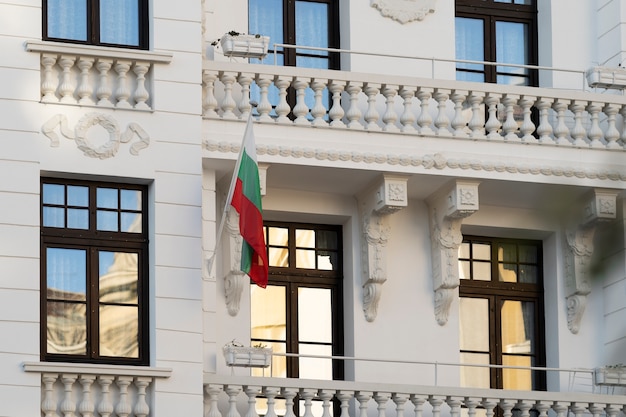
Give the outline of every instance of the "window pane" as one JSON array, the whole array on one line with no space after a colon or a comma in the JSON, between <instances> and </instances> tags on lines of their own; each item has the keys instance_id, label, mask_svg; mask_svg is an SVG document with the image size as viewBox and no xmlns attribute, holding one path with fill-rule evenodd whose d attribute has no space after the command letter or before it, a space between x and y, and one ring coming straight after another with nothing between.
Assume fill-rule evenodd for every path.
<instances>
[{"instance_id":1,"label":"window pane","mask_svg":"<svg viewBox=\"0 0 626 417\"><path fill-rule=\"evenodd\" d=\"M338 253L329 251L318 251L317 256L317 270L337 270L339 266Z\"/></svg>"},{"instance_id":2,"label":"window pane","mask_svg":"<svg viewBox=\"0 0 626 417\"><path fill-rule=\"evenodd\" d=\"M510 264L502 263L498 265L498 273L500 282L517 282L517 264Z\"/></svg>"},{"instance_id":3,"label":"window pane","mask_svg":"<svg viewBox=\"0 0 626 417\"><path fill-rule=\"evenodd\" d=\"M533 302L506 300L501 304L501 317L502 353L534 353L534 343L533 336L535 331L534 326L535 321L534 306Z\"/></svg>"},{"instance_id":4,"label":"window pane","mask_svg":"<svg viewBox=\"0 0 626 417\"><path fill-rule=\"evenodd\" d=\"M329 65L329 62L328 58L317 58L313 57L297 56L296 59L296 66L301 67L307 68L328 69Z\"/></svg>"},{"instance_id":5,"label":"window pane","mask_svg":"<svg viewBox=\"0 0 626 417\"><path fill-rule=\"evenodd\" d=\"M99 296L101 302L105 302L121 304L137 304L138 300L138 253L115 252L99 251Z\"/></svg>"},{"instance_id":6,"label":"window pane","mask_svg":"<svg viewBox=\"0 0 626 417\"><path fill-rule=\"evenodd\" d=\"M296 241L296 246L302 248L315 248L315 230L300 229L296 229L295 233Z\"/></svg>"},{"instance_id":7,"label":"window pane","mask_svg":"<svg viewBox=\"0 0 626 417\"><path fill-rule=\"evenodd\" d=\"M469 279L471 278L470 273L470 262L468 261L459 261L459 278L462 279Z\"/></svg>"},{"instance_id":8,"label":"window pane","mask_svg":"<svg viewBox=\"0 0 626 417\"><path fill-rule=\"evenodd\" d=\"M470 251L469 246L470 244L466 242L463 242L459 247L458 253L458 257L461 258L466 258L466 259L470 257Z\"/></svg>"},{"instance_id":9,"label":"window pane","mask_svg":"<svg viewBox=\"0 0 626 417\"><path fill-rule=\"evenodd\" d=\"M298 268L311 269L315 269L315 250L296 250L296 267Z\"/></svg>"},{"instance_id":10,"label":"window pane","mask_svg":"<svg viewBox=\"0 0 626 417\"><path fill-rule=\"evenodd\" d=\"M82 186L74 186L68 185L67 190L67 194L68 198L66 203L71 206L88 207L89 201L89 191L88 187Z\"/></svg>"},{"instance_id":11,"label":"window pane","mask_svg":"<svg viewBox=\"0 0 626 417\"><path fill-rule=\"evenodd\" d=\"M270 247L268 251L269 253L269 257L268 261L270 266L279 267L289 267L288 250L284 248L272 248Z\"/></svg>"},{"instance_id":12,"label":"window pane","mask_svg":"<svg viewBox=\"0 0 626 417\"><path fill-rule=\"evenodd\" d=\"M338 249L338 233L334 231L317 230L316 234L317 238L317 247L324 249Z\"/></svg>"},{"instance_id":13,"label":"window pane","mask_svg":"<svg viewBox=\"0 0 626 417\"><path fill-rule=\"evenodd\" d=\"M42 191L43 195L42 198L43 204L61 205L65 205L65 186L58 184L43 184Z\"/></svg>"},{"instance_id":14,"label":"window pane","mask_svg":"<svg viewBox=\"0 0 626 417\"><path fill-rule=\"evenodd\" d=\"M474 259L483 260L491 260L491 245L487 243L473 243L472 247L473 251L473 257Z\"/></svg>"},{"instance_id":15,"label":"window pane","mask_svg":"<svg viewBox=\"0 0 626 417\"><path fill-rule=\"evenodd\" d=\"M100 208L118 209L119 205L118 204L118 190L110 188L102 188L98 187L97 190L97 207Z\"/></svg>"},{"instance_id":16,"label":"window pane","mask_svg":"<svg viewBox=\"0 0 626 417\"><path fill-rule=\"evenodd\" d=\"M518 22L496 21L496 61L502 63L525 64L529 64L528 55L528 24ZM497 72L504 72L514 74L527 74L529 69L513 67L497 66Z\"/></svg>"},{"instance_id":17,"label":"window pane","mask_svg":"<svg viewBox=\"0 0 626 417\"><path fill-rule=\"evenodd\" d=\"M118 231L118 213L109 211L97 210L97 229L101 231Z\"/></svg>"},{"instance_id":18,"label":"window pane","mask_svg":"<svg viewBox=\"0 0 626 417\"><path fill-rule=\"evenodd\" d=\"M288 242L288 228L269 227L268 230L269 231L268 236L268 244L275 246L287 246Z\"/></svg>"},{"instance_id":19,"label":"window pane","mask_svg":"<svg viewBox=\"0 0 626 417\"><path fill-rule=\"evenodd\" d=\"M83 41L87 41L87 29L86 25L87 19L87 0L47 0L47 25L48 37Z\"/></svg>"},{"instance_id":20,"label":"window pane","mask_svg":"<svg viewBox=\"0 0 626 417\"><path fill-rule=\"evenodd\" d=\"M48 301L47 306L47 353L58 354L86 355L86 304L82 303L52 302Z\"/></svg>"},{"instance_id":21,"label":"window pane","mask_svg":"<svg viewBox=\"0 0 626 417\"><path fill-rule=\"evenodd\" d=\"M120 208L123 210L132 210L141 211L142 209L141 192L137 190L130 190L122 189L120 191L121 197L121 201Z\"/></svg>"},{"instance_id":22,"label":"window pane","mask_svg":"<svg viewBox=\"0 0 626 417\"><path fill-rule=\"evenodd\" d=\"M455 36L456 58L460 60L484 61L484 33L483 20L461 17L455 17ZM457 69L468 69L480 71L484 71L484 65L479 64L461 63L457 63Z\"/></svg>"},{"instance_id":23,"label":"window pane","mask_svg":"<svg viewBox=\"0 0 626 417\"><path fill-rule=\"evenodd\" d=\"M519 257L519 262L532 263L538 263L538 252L536 246L524 245L518 245Z\"/></svg>"},{"instance_id":24,"label":"window pane","mask_svg":"<svg viewBox=\"0 0 626 417\"><path fill-rule=\"evenodd\" d=\"M332 359L312 358L299 358L299 378L312 379L319 379L332 380ZM298 350L300 354L327 356L332 356L332 347L327 345L317 345L299 344Z\"/></svg>"},{"instance_id":25,"label":"window pane","mask_svg":"<svg viewBox=\"0 0 626 417\"><path fill-rule=\"evenodd\" d=\"M121 232L139 233L143 232L142 231L142 215L139 213L131 213L123 212L120 213L121 217Z\"/></svg>"},{"instance_id":26,"label":"window pane","mask_svg":"<svg viewBox=\"0 0 626 417\"><path fill-rule=\"evenodd\" d=\"M538 278L539 272L537 267L532 265L519 265L519 283L530 283L534 284L538 283Z\"/></svg>"},{"instance_id":27,"label":"window pane","mask_svg":"<svg viewBox=\"0 0 626 417\"><path fill-rule=\"evenodd\" d=\"M249 0L249 33L254 34L259 34L270 37L270 47L275 43L283 43L283 4L282 0Z\"/></svg>"},{"instance_id":28,"label":"window pane","mask_svg":"<svg viewBox=\"0 0 626 417\"><path fill-rule=\"evenodd\" d=\"M328 4L305 1L296 1L295 5L296 33L296 45L320 47L328 47L329 43L328 34ZM296 54L302 53L327 56L329 52L323 51L316 51L297 49Z\"/></svg>"},{"instance_id":29,"label":"window pane","mask_svg":"<svg viewBox=\"0 0 626 417\"><path fill-rule=\"evenodd\" d=\"M138 0L100 0L100 41L104 43L135 46L139 45L139 9Z\"/></svg>"},{"instance_id":30,"label":"window pane","mask_svg":"<svg viewBox=\"0 0 626 417\"><path fill-rule=\"evenodd\" d=\"M298 318L299 340L305 342L321 342L328 343L332 342L332 329L331 324L332 320L331 295L331 290L326 288L308 288L300 287L298 290Z\"/></svg>"},{"instance_id":31,"label":"window pane","mask_svg":"<svg viewBox=\"0 0 626 417\"><path fill-rule=\"evenodd\" d=\"M527 369L511 369L503 368L503 389L518 390L533 390L532 377L532 371ZM508 366L529 367L533 365L531 357L525 356L519 356L504 355L502 364Z\"/></svg>"},{"instance_id":32,"label":"window pane","mask_svg":"<svg viewBox=\"0 0 626 417\"><path fill-rule=\"evenodd\" d=\"M86 276L87 272L86 265L86 251L82 249L46 248L46 273L47 295L48 299L79 300L83 301L86 300Z\"/></svg>"},{"instance_id":33,"label":"window pane","mask_svg":"<svg viewBox=\"0 0 626 417\"><path fill-rule=\"evenodd\" d=\"M264 289L252 284L251 289L251 339L274 340L285 340L286 336L286 300L285 287L269 285Z\"/></svg>"},{"instance_id":34,"label":"window pane","mask_svg":"<svg viewBox=\"0 0 626 417\"><path fill-rule=\"evenodd\" d=\"M456 79L460 81L477 82L485 82L485 77L484 73L473 73L457 70L456 77Z\"/></svg>"},{"instance_id":35,"label":"window pane","mask_svg":"<svg viewBox=\"0 0 626 417\"><path fill-rule=\"evenodd\" d=\"M104 356L134 358L138 357L139 336L138 329L138 307L132 306L101 305L99 310L100 318L100 355Z\"/></svg>"},{"instance_id":36,"label":"window pane","mask_svg":"<svg viewBox=\"0 0 626 417\"><path fill-rule=\"evenodd\" d=\"M459 299L460 327L460 350L467 350L489 352L489 300L485 298L474 298L462 297Z\"/></svg>"},{"instance_id":37,"label":"window pane","mask_svg":"<svg viewBox=\"0 0 626 417\"><path fill-rule=\"evenodd\" d=\"M514 244L502 243L498 243L497 248L498 260L504 262L517 262L516 245Z\"/></svg>"},{"instance_id":38,"label":"window pane","mask_svg":"<svg viewBox=\"0 0 626 417\"><path fill-rule=\"evenodd\" d=\"M271 365L271 377L285 378L287 375L286 356L273 355ZM286 343L268 342L262 342L262 344L272 349L273 353L286 353ZM250 368L252 376L267 376L267 368ZM258 402L257 404L257 410L260 409ZM251 344L255 344L254 340ZM283 401L283 408L284 406L284 399Z\"/></svg>"},{"instance_id":39,"label":"window pane","mask_svg":"<svg viewBox=\"0 0 626 417\"><path fill-rule=\"evenodd\" d=\"M512 76L498 75L497 78L497 83L501 84L521 86L525 86L529 85L529 79L528 77L518 76Z\"/></svg>"},{"instance_id":40,"label":"window pane","mask_svg":"<svg viewBox=\"0 0 626 417\"><path fill-rule=\"evenodd\" d=\"M61 208L47 207L43 207L43 227L58 227L62 228L65 227L65 210Z\"/></svg>"},{"instance_id":41,"label":"window pane","mask_svg":"<svg viewBox=\"0 0 626 417\"><path fill-rule=\"evenodd\" d=\"M490 372L488 367L476 367L463 366L460 368L461 384L462 387L478 388L490 388ZM489 354L481 354L460 352L461 363L468 364L474 364L489 365Z\"/></svg>"},{"instance_id":42,"label":"window pane","mask_svg":"<svg viewBox=\"0 0 626 417\"><path fill-rule=\"evenodd\" d=\"M491 264L487 262L472 262L473 268L473 277L472 275L473 280L486 281L491 281Z\"/></svg>"},{"instance_id":43,"label":"window pane","mask_svg":"<svg viewBox=\"0 0 626 417\"><path fill-rule=\"evenodd\" d=\"M87 209L67 209L68 219L68 223L67 227L75 229L83 229L85 230L89 228L89 214Z\"/></svg>"}]
</instances>

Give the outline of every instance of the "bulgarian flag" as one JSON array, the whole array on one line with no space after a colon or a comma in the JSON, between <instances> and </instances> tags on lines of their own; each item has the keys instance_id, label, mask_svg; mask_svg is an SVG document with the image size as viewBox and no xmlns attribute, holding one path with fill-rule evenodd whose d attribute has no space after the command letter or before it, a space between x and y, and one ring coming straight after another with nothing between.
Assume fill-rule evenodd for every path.
<instances>
[{"instance_id":1,"label":"bulgarian flag","mask_svg":"<svg viewBox=\"0 0 626 417\"><path fill-rule=\"evenodd\" d=\"M261 196L259 173L256 154L256 145L250 118L247 123L241 152L237 163L238 169L231 204L240 215L239 222L240 233L243 238L241 258L241 271L247 274L258 286L265 288L268 281L268 262L263 227Z\"/></svg>"}]
</instances>

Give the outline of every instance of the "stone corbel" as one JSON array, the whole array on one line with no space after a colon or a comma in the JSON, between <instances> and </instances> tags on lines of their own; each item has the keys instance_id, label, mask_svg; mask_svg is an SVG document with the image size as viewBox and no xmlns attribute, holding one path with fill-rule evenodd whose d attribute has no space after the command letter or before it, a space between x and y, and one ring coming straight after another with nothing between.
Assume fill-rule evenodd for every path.
<instances>
[{"instance_id":1,"label":"stone corbel","mask_svg":"<svg viewBox=\"0 0 626 417\"><path fill-rule=\"evenodd\" d=\"M228 312L232 316L236 316L240 309L240 301L243 290L247 283L246 275L240 270L242 242L242 238L239 232L239 214L233 209L228 210L225 226L227 238L227 243L223 246L224 250L224 254L227 264L227 272L224 278L224 288L225 300ZM270 164L258 164L260 181L261 196L266 195L266 174Z\"/></svg>"},{"instance_id":2,"label":"stone corbel","mask_svg":"<svg viewBox=\"0 0 626 417\"><path fill-rule=\"evenodd\" d=\"M432 271L434 294L435 317L439 325L445 325L448 320L450 306L454 298L456 289L459 285L458 258L458 250L463 238L461 231L462 220L479 210L478 181L457 180L433 194L427 201L429 208L431 240Z\"/></svg>"},{"instance_id":3,"label":"stone corbel","mask_svg":"<svg viewBox=\"0 0 626 417\"><path fill-rule=\"evenodd\" d=\"M363 308L365 317L368 322L373 322L377 316L378 304L381 296L382 284L387 280L386 259L386 246L390 233L390 227L388 221L389 215L400 210L408 205L407 190L408 177L395 175L384 174L377 184L360 195L358 199L360 208L362 231L363 281Z\"/></svg>"},{"instance_id":4,"label":"stone corbel","mask_svg":"<svg viewBox=\"0 0 626 417\"><path fill-rule=\"evenodd\" d=\"M566 228L564 233L565 275L566 300L568 328L572 333L577 334L580 328L580 323L586 307L587 297L591 291L589 268L594 249L594 237L599 222L612 220L616 219L616 200L618 191L610 190L594 189L588 194L583 202L583 209L578 221Z\"/></svg>"},{"instance_id":5,"label":"stone corbel","mask_svg":"<svg viewBox=\"0 0 626 417\"><path fill-rule=\"evenodd\" d=\"M436 0L370 0L371 7L373 7L379 10L383 16L388 17L403 24L416 20L421 21L430 13L434 13Z\"/></svg>"}]
</instances>

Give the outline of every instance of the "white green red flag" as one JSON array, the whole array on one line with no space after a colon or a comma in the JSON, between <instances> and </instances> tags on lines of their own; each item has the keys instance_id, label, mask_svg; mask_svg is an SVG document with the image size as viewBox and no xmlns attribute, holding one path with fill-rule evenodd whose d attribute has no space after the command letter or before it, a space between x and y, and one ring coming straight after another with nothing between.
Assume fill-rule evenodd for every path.
<instances>
[{"instance_id":1,"label":"white green red flag","mask_svg":"<svg viewBox=\"0 0 626 417\"><path fill-rule=\"evenodd\" d=\"M244 136L243 148L240 153L239 166L231 204L239 214L239 229L243 238L241 258L241 270L249 276L260 287L265 288L268 281L268 262L263 227L260 181L257 161L255 140L251 121L249 119Z\"/></svg>"}]
</instances>

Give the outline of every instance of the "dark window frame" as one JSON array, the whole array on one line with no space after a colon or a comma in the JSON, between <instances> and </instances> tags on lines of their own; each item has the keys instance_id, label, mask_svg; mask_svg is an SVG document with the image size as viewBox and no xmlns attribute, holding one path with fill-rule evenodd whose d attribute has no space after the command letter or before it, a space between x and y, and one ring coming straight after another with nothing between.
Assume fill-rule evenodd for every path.
<instances>
[{"instance_id":1,"label":"dark window frame","mask_svg":"<svg viewBox=\"0 0 626 417\"><path fill-rule=\"evenodd\" d=\"M40 186L41 262L40 286L41 290L40 305L40 344L41 360L53 362L57 361L70 362L127 365L149 365L149 301L148 194L147 186L141 185L94 181L73 180L54 178L41 178ZM86 303L87 312L86 329L86 345L86 355L47 353L47 305L48 301L47 282L47 257L46 252L47 248L82 249L86 251L87 272ZM138 358L117 357L100 355L99 348L99 306L117 304L113 302L107 302L99 300L98 285L99 274L97 258L100 251L108 251L136 253L138 257L138 286L137 290L138 326ZM141 192L141 201L142 229L141 233L101 231L96 230L96 187L113 188L120 190L133 190ZM44 227L44 221L43 184L56 184L66 186L89 186L89 229L73 229L65 227ZM66 209L73 207L65 204L52 206Z\"/></svg>"},{"instance_id":2,"label":"dark window frame","mask_svg":"<svg viewBox=\"0 0 626 417\"><path fill-rule=\"evenodd\" d=\"M149 13L148 0L136 0L138 3L138 45L115 44L102 42L100 40L100 0L86 0L87 4L87 12L85 17L87 32L85 41L73 39L57 38L48 36L48 0L43 0L42 5L42 31L44 40L49 41L79 44L108 47L147 50L149 49Z\"/></svg>"}]
</instances>

